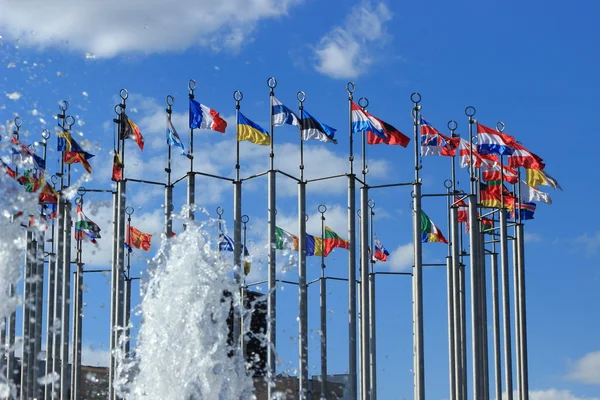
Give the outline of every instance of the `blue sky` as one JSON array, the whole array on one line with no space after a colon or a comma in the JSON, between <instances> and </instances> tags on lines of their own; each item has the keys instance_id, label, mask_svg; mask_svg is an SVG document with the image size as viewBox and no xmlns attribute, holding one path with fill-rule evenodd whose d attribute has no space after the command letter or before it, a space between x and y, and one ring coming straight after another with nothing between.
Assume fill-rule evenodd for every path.
<instances>
[{"instance_id":1,"label":"blue sky","mask_svg":"<svg viewBox=\"0 0 600 400\"><path fill-rule=\"evenodd\" d=\"M579 139L593 133L593 116L599 105L596 46L599 38L595 19L600 6L592 2L535 1L531 2L398 2L267 0L186 1L167 6L156 0L93 3L0 0L0 134L11 133L10 121L17 115L23 119L23 142L38 140L41 129L54 129L58 100L68 100L77 122L75 136L94 153L91 188L109 188L114 109L120 88L129 89L128 114L140 127L147 143L142 154L131 141L127 143L126 177L163 180L166 154L164 100L167 94L175 97L173 122L187 145L187 80L197 80L196 99L221 113L230 122L226 133L195 131L196 170L233 177L234 162L234 89L243 91L242 112L256 123L268 128L268 76L277 77L276 97L290 107L297 108L296 91L306 92L305 109L337 130L338 145L313 141L305 144L306 175L310 178L343 173L347 170L348 128L346 82L356 82L355 96L369 98L369 111L412 137L410 93L417 91L423 96L423 117L444 133L447 121L455 119L464 138L468 131L464 108L472 104L477 110L476 119L490 127L503 120L507 131L546 161L548 172L560 182L565 192L549 189L554 205L539 204L535 220L526 223L526 251L530 385L536 400L600 398L599 300L600 232L595 207L598 190L589 179L596 165L592 141ZM382 400L412 397L412 345L410 281L405 277L379 277L377 290L379 387ZM433 268L425 270L425 324L426 376L428 398L440 399L448 397L445 286L445 269ZM381 270L406 271L411 264L410 189L386 189L371 193L376 203L375 231L391 254L389 263L376 266ZM87 274L85 343L93 347L88 360L104 357L108 342L109 276ZM249 280L260 280L266 273L266 179L245 183L243 213L250 215L249 236L254 268ZM346 232L346 184L343 179L308 186L309 233L320 233L317 205L328 204L327 223L344 237ZM412 180L413 150L381 145L368 148L369 182L377 184ZM347 367L346 285L329 281L330 373L344 373ZM284 286L278 292L280 369L293 373L297 365L296 287ZM129 200L136 210L133 224L155 235L157 249L162 220L163 191L131 184ZM86 194L86 211L106 232L99 246L86 245L84 258L90 267L107 267L110 259L110 197ZM232 229L232 185L198 177L197 203L214 218L216 206L223 206L228 229ZM276 167L297 175L298 145L296 130L284 126L275 130ZM428 193L445 192L443 183L449 176L449 159L429 156L423 160L423 190ZM278 225L296 231L296 184L280 180L278 188ZM268 169L268 148L241 143L242 176ZM318 374L318 287L310 287L310 373ZM446 234L445 199L426 198L422 207ZM328 275L346 277L346 251L336 249L328 259ZM443 244L425 244L425 262L443 262L447 250ZM133 257L135 273L142 273L149 255L136 250ZM187 161L174 151L174 177L183 176ZM286 279L295 279L298 270L281 257L280 263ZM185 188L181 184L175 191L176 210L185 203ZM319 275L319 260L309 260L309 281ZM56 160L55 137L51 139L49 159ZM458 181L464 189L468 177L461 169Z\"/></svg>"}]
</instances>

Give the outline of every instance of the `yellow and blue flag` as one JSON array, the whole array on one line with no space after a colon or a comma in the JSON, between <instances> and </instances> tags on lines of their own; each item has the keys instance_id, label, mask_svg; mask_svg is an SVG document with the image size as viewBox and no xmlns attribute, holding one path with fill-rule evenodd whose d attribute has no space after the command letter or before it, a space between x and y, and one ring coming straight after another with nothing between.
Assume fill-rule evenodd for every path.
<instances>
[{"instance_id":1,"label":"yellow and blue flag","mask_svg":"<svg viewBox=\"0 0 600 400\"><path fill-rule=\"evenodd\" d=\"M270 141L271 139L267 131L255 123L246 118L240 111L238 117L238 125L237 140L240 141L246 140L256 144L263 145L270 145Z\"/></svg>"}]
</instances>

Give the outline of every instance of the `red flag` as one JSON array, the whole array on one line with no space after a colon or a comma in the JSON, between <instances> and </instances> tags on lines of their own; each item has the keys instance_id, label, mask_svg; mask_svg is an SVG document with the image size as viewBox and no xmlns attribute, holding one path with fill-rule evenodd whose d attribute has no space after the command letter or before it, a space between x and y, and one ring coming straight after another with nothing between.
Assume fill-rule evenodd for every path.
<instances>
[{"instance_id":1,"label":"red flag","mask_svg":"<svg viewBox=\"0 0 600 400\"><path fill-rule=\"evenodd\" d=\"M144 139L139 128L127 115L123 115L123 121L124 121L121 133L120 139L125 139L130 138L135 140L141 150L143 151L144 145Z\"/></svg>"},{"instance_id":2,"label":"red flag","mask_svg":"<svg viewBox=\"0 0 600 400\"><path fill-rule=\"evenodd\" d=\"M137 229L131 226L130 225L126 235L126 243L130 248L133 247L147 251L151 251L150 250L152 235L150 234L144 233Z\"/></svg>"},{"instance_id":3,"label":"red flag","mask_svg":"<svg viewBox=\"0 0 600 400\"><path fill-rule=\"evenodd\" d=\"M112 180L115 181L119 181L123 179L123 165L121 161L119 153L115 151L113 162L112 176Z\"/></svg>"}]
</instances>

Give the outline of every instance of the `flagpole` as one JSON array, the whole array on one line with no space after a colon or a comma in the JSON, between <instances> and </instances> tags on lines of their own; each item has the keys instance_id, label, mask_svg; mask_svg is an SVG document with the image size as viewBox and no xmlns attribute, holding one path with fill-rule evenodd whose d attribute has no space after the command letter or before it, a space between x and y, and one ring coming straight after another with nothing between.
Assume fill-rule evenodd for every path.
<instances>
[{"instance_id":1,"label":"flagpole","mask_svg":"<svg viewBox=\"0 0 600 400\"><path fill-rule=\"evenodd\" d=\"M449 365L449 400L457 400L457 379L458 373L455 362L456 346L455 317L455 284L454 280L455 276L453 266L453 248L455 244L453 236L451 236L448 242L448 254L446 258L447 278L448 336L448 345L449 355L448 359ZM454 200L452 195L454 194L452 189L453 183L452 178L454 178L454 156L452 156L451 161L452 170L451 179L444 182L447 192L447 215L448 231L453 235L453 206Z\"/></svg>"},{"instance_id":2,"label":"flagpole","mask_svg":"<svg viewBox=\"0 0 600 400\"><path fill-rule=\"evenodd\" d=\"M421 212L421 181L419 175L419 171L421 167L419 156L419 149L420 145L419 134L420 115L421 105L419 105L422 96L416 92L411 95L411 100L413 104L412 114L414 123L414 144L415 166L415 179L413 185L413 231L414 253L413 286L413 304L414 358L414 383L415 389L414 400L425 400L425 379L423 331L423 294L422 271Z\"/></svg>"},{"instance_id":3,"label":"flagpole","mask_svg":"<svg viewBox=\"0 0 600 400\"><path fill-rule=\"evenodd\" d=\"M243 267L241 260L242 256L241 240L242 196L242 182L240 179L240 156L239 131L236 136L236 177L234 183L234 249L234 277L236 286L239 294L241 285L241 270ZM234 307L233 320L233 341L238 347L239 343L241 329L240 310ZM239 117L240 103L243 98L242 91L236 90L233 95L236 105L236 129L239 130ZM242 304L246 299L241 299Z\"/></svg>"},{"instance_id":4,"label":"flagpole","mask_svg":"<svg viewBox=\"0 0 600 400\"><path fill-rule=\"evenodd\" d=\"M519 377L520 383L519 387L520 391L520 400L529 400L528 379L528 365L527 342L526 305L525 269L524 242L524 226L521 215L521 191L520 187L521 183L521 171L518 167L517 172L518 185L517 188L518 209L517 222L515 229L516 237L516 268L514 272L516 279L515 291L516 295L516 300L515 304L518 315L517 325L518 329L517 336L517 356L518 362L517 364L520 369Z\"/></svg>"},{"instance_id":5,"label":"flagpole","mask_svg":"<svg viewBox=\"0 0 600 400\"><path fill-rule=\"evenodd\" d=\"M299 293L299 399L308 399L308 343L307 320L308 316L307 295L306 272L306 221L307 217L306 210L306 182L304 178L303 149L303 140L302 136L303 120L302 116L303 104L307 95L302 91L297 92L297 98L299 102L299 110L301 127L300 130L300 179L298 183L298 210L299 232L298 250L299 254L299 277L298 281Z\"/></svg>"},{"instance_id":6,"label":"flagpole","mask_svg":"<svg viewBox=\"0 0 600 400\"><path fill-rule=\"evenodd\" d=\"M70 332L71 274L71 227L72 219L71 215L72 205L69 199L65 198L64 213L63 239L64 243L63 252L63 265L61 291L62 289L62 300L61 304L62 308L61 315L61 335L62 341L60 351L61 366L60 379L60 396L61 400L68 400L70 383L69 374L69 356ZM73 117L67 116L65 121L68 125L69 134L75 121ZM70 184L70 168L68 168L67 177L68 184Z\"/></svg>"},{"instance_id":7,"label":"flagpole","mask_svg":"<svg viewBox=\"0 0 600 400\"><path fill-rule=\"evenodd\" d=\"M327 210L326 205L320 204L318 210L321 214L321 238L323 245L321 256L321 268L320 291L320 301L321 345L321 374L320 397L322 400L327 398L327 376L328 374L327 357L327 286L325 272L325 237L324 233L325 219L324 215Z\"/></svg>"},{"instance_id":8,"label":"flagpole","mask_svg":"<svg viewBox=\"0 0 600 400\"><path fill-rule=\"evenodd\" d=\"M269 88L270 113L270 135L271 139L270 158L270 168L268 174L268 235L269 239L268 260L268 292L267 315L267 396L270 400L274 396L276 369L276 342L277 336L276 326L277 304L276 299L277 295L276 288L277 283L276 272L276 174L274 167L274 139L273 106L274 90L277 85L276 79L272 77L267 80L267 84Z\"/></svg>"},{"instance_id":9,"label":"flagpole","mask_svg":"<svg viewBox=\"0 0 600 400\"><path fill-rule=\"evenodd\" d=\"M373 231L375 211L374 213L375 202L372 200L368 200L368 205L370 213L370 249L371 249L369 260L370 269L369 274L369 322L370 350L370 382L371 400L377 400L377 385L376 340L376 315L375 292L375 273L374 268L375 264L374 255L375 251L374 240L374 229Z\"/></svg>"},{"instance_id":10,"label":"flagpole","mask_svg":"<svg viewBox=\"0 0 600 400\"><path fill-rule=\"evenodd\" d=\"M73 310L73 330L72 353L73 358L71 368L71 399L76 400L80 398L81 382L81 361L82 339L83 285L83 274L82 249L82 237L78 236L76 240L76 268L74 281L73 296L74 301ZM78 190L79 198L75 201L79 207L83 208L83 196L86 192L80 188Z\"/></svg>"},{"instance_id":11,"label":"flagpole","mask_svg":"<svg viewBox=\"0 0 600 400\"><path fill-rule=\"evenodd\" d=\"M473 153L473 125L476 121L473 117L476 112L474 107L470 106L465 109L465 113L468 117L469 127L470 159L469 165L470 179L469 209L470 241L471 294L471 311L472 347L473 369L473 398L478 399L485 399L484 373L482 347L483 340L482 329L483 318L482 314L481 305L482 300L481 293L481 276L482 262L480 259L482 254L480 250L481 246L481 239L479 229L479 223L477 213L478 203L477 205L476 184L477 179L475 175Z\"/></svg>"},{"instance_id":12,"label":"flagpole","mask_svg":"<svg viewBox=\"0 0 600 400\"><path fill-rule=\"evenodd\" d=\"M30 314L30 300L32 263L31 257L32 251L32 233L30 228L26 228L26 249L24 257L24 268L25 266L23 285L24 290L23 299L22 338L21 348L22 352L21 361L21 375L20 380L21 394L24 399L29 398L31 387L29 372L31 367L30 363L31 359L31 342L30 323L31 319Z\"/></svg>"},{"instance_id":13,"label":"flagpole","mask_svg":"<svg viewBox=\"0 0 600 400\"><path fill-rule=\"evenodd\" d=\"M369 231L369 223L368 187L366 183L366 178L368 170L366 159L366 132L362 131L362 168L363 184L360 188L361 213L360 230L360 241L361 245L360 258L360 271L361 289L360 293L361 303L360 311L361 317L360 332L361 330L361 357L362 361L361 376L361 399L368 400L371 398L370 365L371 354L370 349L369 325L370 321L369 310L369 260L368 253ZM359 99L359 105L364 111L369 105L368 99L363 97Z\"/></svg>"},{"instance_id":14,"label":"flagpole","mask_svg":"<svg viewBox=\"0 0 600 400\"><path fill-rule=\"evenodd\" d=\"M190 161L190 168L188 172L187 195L188 219L194 220L194 211L193 206L195 203L195 186L194 163L194 146L193 137L194 129L190 127L190 134L189 151L187 156ZM196 87L196 80L190 79L188 83L189 94L188 96L191 102L194 98L194 91ZM239 143L238 145L238 155L239 153Z\"/></svg>"},{"instance_id":15,"label":"flagpole","mask_svg":"<svg viewBox=\"0 0 600 400\"><path fill-rule=\"evenodd\" d=\"M45 374L40 373L39 363L36 356L42 352L42 335L44 291L44 265L45 231L38 231L36 234L37 245L35 267L35 271L36 281L35 286L36 290L35 297L35 320L34 343L34 364L33 368L34 372L33 385L33 397L41 399L41 386L36 381ZM44 164L46 164L47 156L47 143L51 133L45 128L40 135L42 136L43 156ZM40 207L40 219L43 215L43 207ZM45 176L43 185L45 185Z\"/></svg>"},{"instance_id":16,"label":"flagpole","mask_svg":"<svg viewBox=\"0 0 600 400\"><path fill-rule=\"evenodd\" d=\"M509 272L507 218L504 208L504 170L503 155L499 155L501 175L500 190L501 204L499 220L500 226L500 261L502 293L503 327L504 351L504 364L507 396L508 400L512 400L513 394L512 348L511 326L510 303L510 287ZM498 131L502 132L504 127L504 123L497 123Z\"/></svg>"},{"instance_id":17,"label":"flagpole","mask_svg":"<svg viewBox=\"0 0 600 400\"><path fill-rule=\"evenodd\" d=\"M349 163L348 186L348 233L349 249L348 258L348 329L349 343L348 390L349 398L357 400L357 303L356 262L356 213L355 176L353 168L354 157L353 149L352 109L353 93L355 90L355 84L349 81L346 86L346 90L348 94L349 130Z\"/></svg>"},{"instance_id":18,"label":"flagpole","mask_svg":"<svg viewBox=\"0 0 600 400\"><path fill-rule=\"evenodd\" d=\"M130 264L131 252L127 250L126 259L126 268L123 275L124 277L124 308L123 313L124 317L123 326L123 335L125 336L124 351L124 357L130 357L130 331L131 301L131 283ZM128 231L131 224L131 216L135 211L133 207L129 206L124 210L127 216L127 223Z\"/></svg>"},{"instance_id":19,"label":"flagpole","mask_svg":"<svg viewBox=\"0 0 600 400\"><path fill-rule=\"evenodd\" d=\"M62 293L64 254L64 243L65 239L64 234L65 204L66 206L63 189L64 189L64 151L62 151L60 157L60 172L56 174L60 180L60 184L57 199L57 222L56 226L57 246L56 250L57 254L55 266L54 297L54 307L53 336L52 334L53 341L52 348L53 352L52 359L53 362L52 373L60 376L61 372L61 342L62 329L55 329L55 321L61 321L63 309L62 306ZM60 121L61 128L66 132L66 111L69 107L69 103L65 100L58 104L61 112L56 116ZM57 380L52 382L52 391L51 395L54 399L54 395L60 393L60 382Z\"/></svg>"},{"instance_id":20,"label":"flagpole","mask_svg":"<svg viewBox=\"0 0 600 400\"><path fill-rule=\"evenodd\" d=\"M173 201L172 197L173 187L171 181L171 145L167 142L167 167L165 171L167 174L167 182L165 188L165 231L167 239L171 238L173 230L172 229L172 220L171 216L173 209ZM174 97L169 94L166 98L166 103L167 107L166 109L167 127L172 126L171 120L172 116L172 107L174 103Z\"/></svg>"},{"instance_id":21,"label":"flagpole","mask_svg":"<svg viewBox=\"0 0 600 400\"><path fill-rule=\"evenodd\" d=\"M452 308L453 318L452 322L454 334L454 352L452 355L454 365L455 375L454 391L456 400L463 400L466 396L466 382L465 367L462 361L463 348L466 342L464 335L464 331L461 326L462 316L462 310L461 306L464 302L464 291L462 291L460 282L461 276L460 249L460 241L459 239L460 227L458 220L458 209L456 206L457 185L456 176L456 156L454 155L451 162L451 189L454 196L451 201L452 206L450 210L451 255L452 299ZM461 138L455 131L458 127L457 121L451 120L447 125L451 133L451 138Z\"/></svg>"},{"instance_id":22,"label":"flagpole","mask_svg":"<svg viewBox=\"0 0 600 400\"><path fill-rule=\"evenodd\" d=\"M498 254L496 250L495 238L493 242L493 247L491 255L491 267L492 299L492 307L494 339L494 344L493 348L494 354L494 377L495 399L502 399L502 374L501 351L501 343L500 322L499 301L498 266Z\"/></svg>"},{"instance_id":23,"label":"flagpole","mask_svg":"<svg viewBox=\"0 0 600 400\"><path fill-rule=\"evenodd\" d=\"M54 329L55 307L55 268L54 266L56 261L55 244L55 224L53 217L50 230L51 234L50 242L51 246L48 256L48 274L47 297L46 333L46 356L45 375L47 376L51 375L54 370L54 354L53 339ZM52 397L52 385L46 384L43 390L45 400L50 400ZM58 176L54 175L51 178L53 189L58 181ZM59 217L58 210L58 198L57 200L56 217L57 219Z\"/></svg>"},{"instance_id":24,"label":"flagpole","mask_svg":"<svg viewBox=\"0 0 600 400\"><path fill-rule=\"evenodd\" d=\"M245 276L246 278L246 270L245 266L246 262L245 255L247 247L247 224L249 221L249 216L244 214L241 218L242 226L242 248L244 256L243 267L243 274L241 274L241 278L240 291L241 295L240 308L240 344L242 359L246 364L247 360L247 344L245 326L246 328L245 318L247 314L247 309L250 309L250 304L247 298L247 290ZM251 316L249 316L250 322L251 324Z\"/></svg>"}]
</instances>

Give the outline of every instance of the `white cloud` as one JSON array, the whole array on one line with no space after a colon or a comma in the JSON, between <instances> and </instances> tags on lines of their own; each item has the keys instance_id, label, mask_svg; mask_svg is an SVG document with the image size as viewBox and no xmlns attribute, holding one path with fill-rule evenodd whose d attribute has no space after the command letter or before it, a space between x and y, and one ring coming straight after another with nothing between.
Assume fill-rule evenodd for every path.
<instances>
[{"instance_id":1,"label":"white cloud","mask_svg":"<svg viewBox=\"0 0 600 400\"><path fill-rule=\"evenodd\" d=\"M21 93L14 91L16 92L6 93L5 93L8 99L13 100L15 101L20 99L22 95L21 94Z\"/></svg>"},{"instance_id":2,"label":"white cloud","mask_svg":"<svg viewBox=\"0 0 600 400\"><path fill-rule=\"evenodd\" d=\"M530 400L600 400L600 398L596 397L580 397L567 390L547 389L549 390L534 390L529 392L529 396ZM515 393L515 399L516 397L516 391Z\"/></svg>"},{"instance_id":3,"label":"white cloud","mask_svg":"<svg viewBox=\"0 0 600 400\"><path fill-rule=\"evenodd\" d=\"M524 236L525 242L525 243L529 243L540 242L543 240L542 236L536 233L526 232Z\"/></svg>"},{"instance_id":4,"label":"white cloud","mask_svg":"<svg viewBox=\"0 0 600 400\"><path fill-rule=\"evenodd\" d=\"M391 270L396 271L409 272L414 262L414 247L412 242L406 244L400 245L394 250L390 254L386 263L379 266L387 265Z\"/></svg>"},{"instance_id":5,"label":"white cloud","mask_svg":"<svg viewBox=\"0 0 600 400\"><path fill-rule=\"evenodd\" d=\"M355 78L364 72L374 61L372 48L379 49L386 39L385 23L392 19L390 10L382 3L375 4L365 1L353 7L342 27L338 26L322 37L315 49L315 54L317 63L315 67L318 72L336 79Z\"/></svg>"},{"instance_id":6,"label":"white cloud","mask_svg":"<svg viewBox=\"0 0 600 400\"><path fill-rule=\"evenodd\" d=\"M589 384L600 384L600 351L595 351L585 355L581 358L574 362L567 376L567 378L573 381Z\"/></svg>"},{"instance_id":7,"label":"white cloud","mask_svg":"<svg viewBox=\"0 0 600 400\"><path fill-rule=\"evenodd\" d=\"M596 232L590 236L587 232L575 239L576 242L584 247L588 256L592 256L596 254L600 248L600 232Z\"/></svg>"},{"instance_id":8,"label":"white cloud","mask_svg":"<svg viewBox=\"0 0 600 400\"><path fill-rule=\"evenodd\" d=\"M217 2L209 0L183 0L166 4L160 0L130 0L126 2L115 0L74 2L66 0L60 0L50 3L43 0L34 0L23 2L0 0L0 28L9 38L18 39L20 44L42 47L56 46L82 52L88 60L98 57L111 57L132 52L149 53L168 51L182 51L195 45L205 46L215 51L239 49L243 43L248 41L260 21L283 16L303 0L222 0Z\"/></svg>"}]
</instances>

